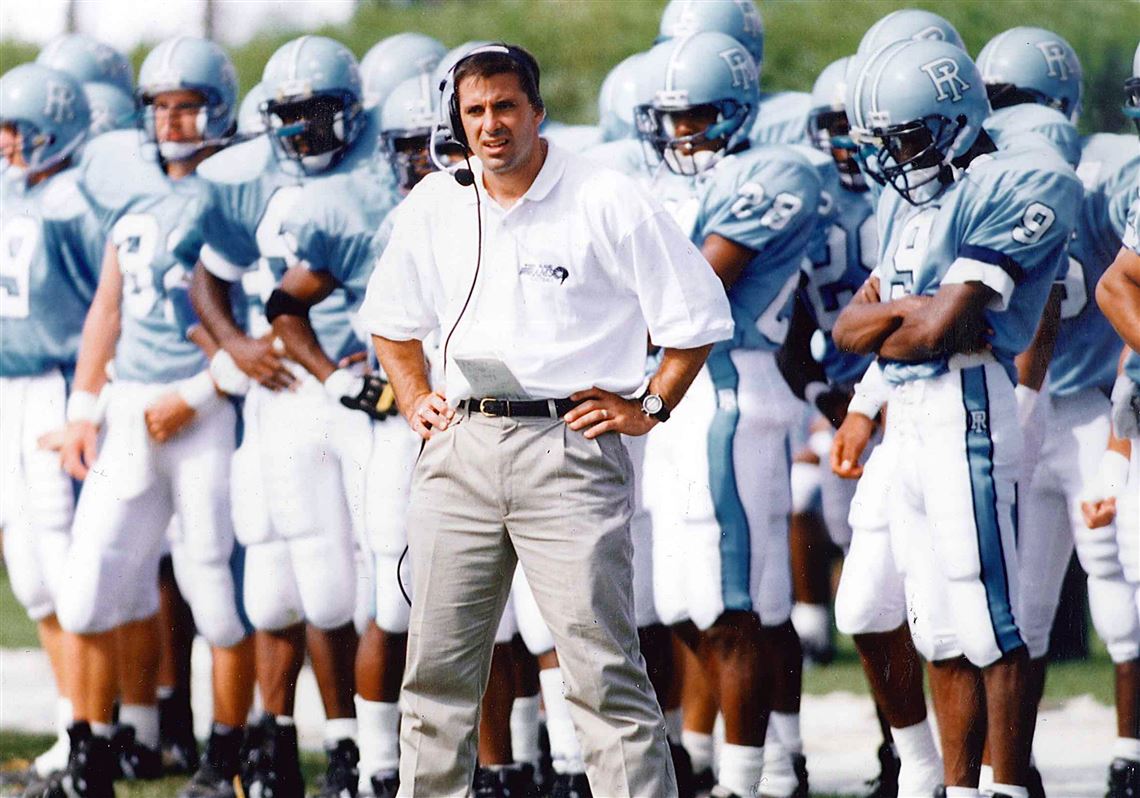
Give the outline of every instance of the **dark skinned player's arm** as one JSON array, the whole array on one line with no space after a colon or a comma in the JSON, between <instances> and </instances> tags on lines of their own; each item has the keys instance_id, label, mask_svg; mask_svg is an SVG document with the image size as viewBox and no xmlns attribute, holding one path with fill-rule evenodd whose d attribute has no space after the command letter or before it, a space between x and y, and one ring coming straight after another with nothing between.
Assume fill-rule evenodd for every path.
<instances>
[{"instance_id":1,"label":"dark skinned player's arm","mask_svg":"<svg viewBox=\"0 0 1140 798\"><path fill-rule=\"evenodd\" d=\"M1114 261L1098 282L1096 289L1096 300L1103 313L1127 345L1134 351L1140 351L1140 254L1122 246Z\"/></svg>"},{"instance_id":2,"label":"dark skinned player's arm","mask_svg":"<svg viewBox=\"0 0 1140 798\"><path fill-rule=\"evenodd\" d=\"M284 314L273 319L272 326L275 333L284 344L287 355L302 366L322 382L337 369L337 364L330 359L319 344L308 315L303 316ZM330 295L338 284L329 272L314 271L302 265L290 267L283 276L278 288L309 309Z\"/></svg>"},{"instance_id":3,"label":"dark skinned player's arm","mask_svg":"<svg viewBox=\"0 0 1140 798\"><path fill-rule=\"evenodd\" d=\"M726 292L732 288L750 262L756 257L756 251L717 234L709 234L704 241L701 250L704 257L712 266L714 271L721 280Z\"/></svg>"},{"instance_id":4,"label":"dark skinned player's arm","mask_svg":"<svg viewBox=\"0 0 1140 798\"><path fill-rule=\"evenodd\" d=\"M1051 360L1059 328L1062 301L1064 290L1060 285L1054 285L1052 289L1033 339L1025 351L1016 357L1015 362L1018 372L1018 383L1037 391L1041 389Z\"/></svg>"},{"instance_id":5,"label":"dark skinned player's arm","mask_svg":"<svg viewBox=\"0 0 1140 798\"><path fill-rule=\"evenodd\" d=\"M842 350L859 354L869 354L877 352L888 336L900 327L908 313L930 302L928 297L909 296L887 302L880 301L880 284L877 276L872 275L864 283L840 314L832 331L833 342Z\"/></svg>"},{"instance_id":6,"label":"dark skinned player's arm","mask_svg":"<svg viewBox=\"0 0 1140 798\"><path fill-rule=\"evenodd\" d=\"M979 282L942 285L929 300L922 303L920 312L904 312L901 324L885 338L878 350L880 357L900 361L921 361L949 354L980 351L985 345L987 327L984 312L997 295L991 288Z\"/></svg>"},{"instance_id":7,"label":"dark skinned player's arm","mask_svg":"<svg viewBox=\"0 0 1140 798\"><path fill-rule=\"evenodd\" d=\"M230 302L230 289L231 283L214 275L199 261L195 266L191 279L190 291L191 301L202 325L219 346L231 355L236 365L246 374L271 390L282 390L291 386L295 380L274 349L271 340L249 338L234 318Z\"/></svg>"}]
</instances>

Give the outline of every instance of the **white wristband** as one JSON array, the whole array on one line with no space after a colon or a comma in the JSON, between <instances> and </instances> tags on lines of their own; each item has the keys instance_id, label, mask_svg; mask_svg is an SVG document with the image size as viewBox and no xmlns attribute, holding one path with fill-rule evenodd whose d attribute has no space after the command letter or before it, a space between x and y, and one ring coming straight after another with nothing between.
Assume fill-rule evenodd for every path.
<instances>
[{"instance_id":1,"label":"white wristband","mask_svg":"<svg viewBox=\"0 0 1140 798\"><path fill-rule=\"evenodd\" d=\"M202 371L190 378L179 381L176 385L175 390L188 405L197 411L202 409L209 403L218 398L216 387L208 369Z\"/></svg>"},{"instance_id":2,"label":"white wristband","mask_svg":"<svg viewBox=\"0 0 1140 798\"><path fill-rule=\"evenodd\" d=\"M363 378L355 375L346 369L338 369L328 376L323 384L326 395L338 401L342 396L354 397L358 395L363 387Z\"/></svg>"},{"instance_id":3,"label":"white wristband","mask_svg":"<svg viewBox=\"0 0 1140 798\"><path fill-rule=\"evenodd\" d=\"M99 411L99 398L96 394L86 391L77 390L72 392L68 398L66 406L65 417L68 423L83 421L97 424L97 419L101 415Z\"/></svg>"},{"instance_id":4,"label":"white wristband","mask_svg":"<svg viewBox=\"0 0 1140 798\"><path fill-rule=\"evenodd\" d=\"M250 379L236 364L230 354L223 349L219 349L212 358L209 365L209 372L219 390L233 396L241 396L247 394L250 387Z\"/></svg>"}]
</instances>

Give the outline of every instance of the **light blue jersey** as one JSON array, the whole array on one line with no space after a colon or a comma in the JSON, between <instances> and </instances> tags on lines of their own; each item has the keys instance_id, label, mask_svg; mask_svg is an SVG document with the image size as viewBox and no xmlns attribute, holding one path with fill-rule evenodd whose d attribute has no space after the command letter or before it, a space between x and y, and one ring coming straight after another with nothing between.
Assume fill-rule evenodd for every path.
<instances>
[{"instance_id":1,"label":"light blue jersey","mask_svg":"<svg viewBox=\"0 0 1140 798\"><path fill-rule=\"evenodd\" d=\"M1014 359L1029 344L1036 330L1052 284L1065 266L1066 250L1080 208L1082 189L1078 177L1050 145L1001 151L977 158L963 175L937 199L919 207L910 206L896 191L884 192L877 208L881 255L876 271L880 279L880 293L884 302L908 294L932 296L946 282L983 282L999 295L985 312L993 354L1016 382ZM883 375L891 384L937 376L949 370L947 355L918 364L884 361Z\"/></svg>"},{"instance_id":2,"label":"light blue jersey","mask_svg":"<svg viewBox=\"0 0 1140 798\"><path fill-rule=\"evenodd\" d=\"M249 334L259 336L270 329L264 314L264 304L293 260L291 247L283 235L283 226L293 213L306 186L357 170L374 177L382 173L376 167L377 126L374 114L352 148L338 163L323 172L310 176L298 174L291 163L279 163L267 138L263 136L229 148L205 161L198 170L205 186L201 212L195 222L205 246L235 269L249 301ZM361 344L350 323L344 291L338 290L313 308L309 317L321 348L334 361L360 350ZM198 259L198 247L179 247L179 258L186 264Z\"/></svg>"},{"instance_id":3,"label":"light blue jersey","mask_svg":"<svg viewBox=\"0 0 1140 798\"><path fill-rule=\"evenodd\" d=\"M7 169L0 177L0 377L34 376L58 368L69 374L74 369L84 320L97 286L104 240L97 216L76 185L77 169L69 168L28 189L22 173Z\"/></svg>"},{"instance_id":4,"label":"light blue jersey","mask_svg":"<svg viewBox=\"0 0 1140 798\"><path fill-rule=\"evenodd\" d=\"M753 149L727 158L692 182L692 201L673 209L675 218L698 247L711 235L718 235L757 253L727 293L735 323L734 338L717 344L714 349L755 349L773 351L782 346L788 330L792 299L799 282L801 261L817 229L821 181L813 165L794 148L776 145Z\"/></svg>"},{"instance_id":5,"label":"light blue jersey","mask_svg":"<svg viewBox=\"0 0 1140 798\"><path fill-rule=\"evenodd\" d=\"M831 156L809 147L800 150L815 165L822 187L819 228L802 263L806 281L800 290L825 341L824 355L821 361L829 382L834 385L853 386L864 373L872 358L840 351L834 344L830 334L840 313L869 276L877 255L878 243L873 210L868 194L850 191L842 187L834 161Z\"/></svg>"},{"instance_id":6,"label":"light blue jersey","mask_svg":"<svg viewBox=\"0 0 1140 798\"><path fill-rule=\"evenodd\" d=\"M1078 173L1084 185L1085 191L1073 238L1069 246L1068 270L1065 279L1060 325L1049 372L1050 393L1055 396L1065 396L1089 388L1111 389L1116 373L1116 364L1121 345L1121 340L1096 304L1095 286L1120 249L1130 203L1140 171L1140 154L1137 150L1134 137L1115 134L1096 134L1084 140L1082 158Z\"/></svg>"},{"instance_id":7,"label":"light blue jersey","mask_svg":"<svg viewBox=\"0 0 1140 798\"><path fill-rule=\"evenodd\" d=\"M807 129L807 119L812 106L810 93L786 91L771 93L761 92L756 117L749 135L750 141L755 145L780 144L797 144L810 145Z\"/></svg>"},{"instance_id":8,"label":"light blue jersey","mask_svg":"<svg viewBox=\"0 0 1140 798\"><path fill-rule=\"evenodd\" d=\"M283 225L285 238L296 260L302 262L311 270L328 272L344 291L347 311L354 312L362 301L374 263L373 243L384 221L399 199L398 194L375 182L371 175L359 171L335 175L306 185L292 213Z\"/></svg>"},{"instance_id":9,"label":"light blue jersey","mask_svg":"<svg viewBox=\"0 0 1140 798\"><path fill-rule=\"evenodd\" d=\"M187 322L189 272L172 252L190 232L185 223L193 217L200 200L200 182L194 174L177 181L168 179L150 149L140 145L138 132L131 130L110 132L88 143L80 170L79 188L98 213L107 239L115 249L122 278L121 327L113 361L117 379L149 383L168 383L190 377L207 367L203 350L185 338Z\"/></svg>"},{"instance_id":10,"label":"light blue jersey","mask_svg":"<svg viewBox=\"0 0 1140 798\"><path fill-rule=\"evenodd\" d=\"M1076 128L1067 117L1055 109L1042 105L1025 103L1000 109L991 113L982 125L1000 149L1019 148L1026 132L1037 133L1049 140L1069 165L1075 169L1082 158L1082 146L1080 136Z\"/></svg>"}]
</instances>

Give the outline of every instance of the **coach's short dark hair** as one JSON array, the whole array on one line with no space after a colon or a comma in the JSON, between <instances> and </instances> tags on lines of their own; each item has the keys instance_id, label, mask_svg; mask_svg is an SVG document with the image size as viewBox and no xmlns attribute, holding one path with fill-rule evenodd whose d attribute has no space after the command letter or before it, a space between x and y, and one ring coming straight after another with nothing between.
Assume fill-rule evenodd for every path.
<instances>
[{"instance_id":1,"label":"coach's short dark hair","mask_svg":"<svg viewBox=\"0 0 1140 798\"><path fill-rule=\"evenodd\" d=\"M510 73L516 76L533 109L540 112L544 110L544 104L540 92L540 70L537 62L531 53L519 46L502 44L509 52L492 51L478 52L461 60L455 69L453 80L454 91L458 94L460 83L467 77L489 78L495 75Z\"/></svg>"}]
</instances>

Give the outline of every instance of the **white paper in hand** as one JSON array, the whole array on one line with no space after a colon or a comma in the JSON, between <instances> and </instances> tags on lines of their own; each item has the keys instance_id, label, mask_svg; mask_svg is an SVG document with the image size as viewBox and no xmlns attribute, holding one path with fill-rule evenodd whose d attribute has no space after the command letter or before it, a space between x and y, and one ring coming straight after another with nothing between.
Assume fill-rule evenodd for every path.
<instances>
[{"instance_id":1,"label":"white paper in hand","mask_svg":"<svg viewBox=\"0 0 1140 798\"><path fill-rule=\"evenodd\" d=\"M530 398L509 368L497 355L478 355L455 356L454 361L470 385L472 396L476 398L492 397L506 399L525 399Z\"/></svg>"}]
</instances>

